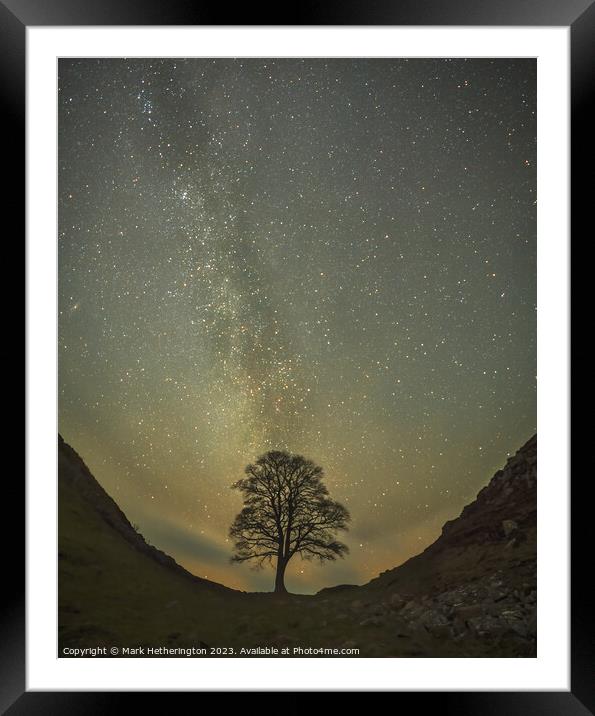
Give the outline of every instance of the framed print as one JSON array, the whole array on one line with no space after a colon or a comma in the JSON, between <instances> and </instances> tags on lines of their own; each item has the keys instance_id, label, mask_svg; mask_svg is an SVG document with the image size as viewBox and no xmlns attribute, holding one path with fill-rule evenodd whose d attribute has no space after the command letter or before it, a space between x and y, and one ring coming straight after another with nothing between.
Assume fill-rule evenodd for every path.
<instances>
[{"instance_id":1,"label":"framed print","mask_svg":"<svg viewBox=\"0 0 595 716\"><path fill-rule=\"evenodd\" d=\"M592 147L585 98L592 80L594 7L587 2L562 9L427 3L423 8L317 9L285 25L219 24L216 12L186 17L176 4L146 6L142 14L104 5L85 18L83 8L57 3L47 7L5 5L6 97L23 110L26 72L27 182L27 587L9 621L15 655L7 664L5 698L10 713L89 708L90 693L103 710L115 707L113 691L396 691L400 698L438 698L456 713L501 712L585 713L592 708L592 642L581 574L574 569L570 604L570 529L574 548L585 539L583 486L574 484L570 503L569 361L570 213L585 211L584 184L570 192L570 155L576 171Z\"/></svg>"}]
</instances>

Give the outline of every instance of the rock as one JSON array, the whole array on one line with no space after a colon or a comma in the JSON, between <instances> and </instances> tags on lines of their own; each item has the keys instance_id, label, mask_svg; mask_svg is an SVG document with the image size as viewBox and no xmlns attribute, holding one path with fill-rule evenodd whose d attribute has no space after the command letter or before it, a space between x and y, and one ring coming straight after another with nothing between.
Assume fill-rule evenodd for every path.
<instances>
[{"instance_id":1,"label":"rock","mask_svg":"<svg viewBox=\"0 0 595 716\"><path fill-rule=\"evenodd\" d=\"M522 611L515 609L502 611L501 618L502 626L507 628L522 638L527 638L529 635L529 624Z\"/></svg>"},{"instance_id":2,"label":"rock","mask_svg":"<svg viewBox=\"0 0 595 716\"><path fill-rule=\"evenodd\" d=\"M445 614L436 610L427 610L422 616L420 620L426 629L431 631L439 627L449 626L449 621Z\"/></svg>"},{"instance_id":3,"label":"rock","mask_svg":"<svg viewBox=\"0 0 595 716\"><path fill-rule=\"evenodd\" d=\"M366 618L359 623L360 626L364 627L379 626L383 626L385 622L381 617L377 616L372 616Z\"/></svg>"},{"instance_id":4,"label":"rock","mask_svg":"<svg viewBox=\"0 0 595 716\"><path fill-rule=\"evenodd\" d=\"M475 617L479 617L484 613L484 609L482 604L471 604L458 607L454 610L456 616L464 621L475 618Z\"/></svg>"},{"instance_id":5,"label":"rock","mask_svg":"<svg viewBox=\"0 0 595 716\"><path fill-rule=\"evenodd\" d=\"M496 617L486 615L477 617L467 620L468 625L478 636L483 637L496 635L501 633L506 630L506 625L502 624Z\"/></svg>"},{"instance_id":6,"label":"rock","mask_svg":"<svg viewBox=\"0 0 595 716\"><path fill-rule=\"evenodd\" d=\"M403 607L403 611L410 615L417 614L423 612L423 607L413 600L409 600Z\"/></svg>"},{"instance_id":7,"label":"rock","mask_svg":"<svg viewBox=\"0 0 595 716\"><path fill-rule=\"evenodd\" d=\"M504 620L509 621L513 621L518 620L523 618L522 612L516 608L514 609L508 609L501 612L501 616Z\"/></svg>"},{"instance_id":8,"label":"rock","mask_svg":"<svg viewBox=\"0 0 595 716\"><path fill-rule=\"evenodd\" d=\"M518 530L518 523L513 520L508 519L503 521L502 522L502 527L505 537L509 537L512 533Z\"/></svg>"},{"instance_id":9,"label":"rock","mask_svg":"<svg viewBox=\"0 0 595 716\"><path fill-rule=\"evenodd\" d=\"M441 604L451 607L457 607L465 604L468 600L468 596L466 592L462 587L458 589L444 592L436 597L436 601Z\"/></svg>"},{"instance_id":10,"label":"rock","mask_svg":"<svg viewBox=\"0 0 595 716\"><path fill-rule=\"evenodd\" d=\"M455 618L452 623L451 626L452 633L455 638L461 638L467 634L469 630L467 625L465 621L459 618Z\"/></svg>"},{"instance_id":11,"label":"rock","mask_svg":"<svg viewBox=\"0 0 595 716\"><path fill-rule=\"evenodd\" d=\"M452 630L450 624L438 624L428 627L428 631L430 632L432 636L439 638L447 638L452 636Z\"/></svg>"},{"instance_id":12,"label":"rock","mask_svg":"<svg viewBox=\"0 0 595 716\"><path fill-rule=\"evenodd\" d=\"M392 610L397 611L401 610L405 605L405 600L399 593L395 593L391 595L388 601L388 605Z\"/></svg>"}]
</instances>

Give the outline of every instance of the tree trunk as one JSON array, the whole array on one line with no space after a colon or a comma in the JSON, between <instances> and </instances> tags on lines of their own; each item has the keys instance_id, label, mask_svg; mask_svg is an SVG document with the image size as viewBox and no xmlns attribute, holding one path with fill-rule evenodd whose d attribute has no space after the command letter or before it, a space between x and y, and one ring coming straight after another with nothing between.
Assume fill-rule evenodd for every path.
<instances>
[{"instance_id":1,"label":"tree trunk","mask_svg":"<svg viewBox=\"0 0 595 716\"><path fill-rule=\"evenodd\" d=\"M284 579L285 569L288 561L283 558L279 557L277 560L277 566L275 582L275 593L286 593L287 591L284 584Z\"/></svg>"}]
</instances>

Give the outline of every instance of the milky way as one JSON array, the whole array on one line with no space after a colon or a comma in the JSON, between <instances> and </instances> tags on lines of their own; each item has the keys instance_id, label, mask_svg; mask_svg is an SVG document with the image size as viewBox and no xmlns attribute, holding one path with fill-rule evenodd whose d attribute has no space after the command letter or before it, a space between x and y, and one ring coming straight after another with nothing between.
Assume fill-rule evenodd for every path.
<instances>
[{"instance_id":1,"label":"milky way","mask_svg":"<svg viewBox=\"0 0 595 716\"><path fill-rule=\"evenodd\" d=\"M288 573L288 589L308 592L336 582L363 582L425 548L535 429L536 245L535 60L275 59L61 60L59 64L59 430L144 535L195 573L244 589L271 589L272 575L229 564L228 527L241 504L229 485L241 476L244 465L271 447L300 452L323 466L331 494L352 511L348 559L323 568L298 561Z\"/></svg>"}]
</instances>

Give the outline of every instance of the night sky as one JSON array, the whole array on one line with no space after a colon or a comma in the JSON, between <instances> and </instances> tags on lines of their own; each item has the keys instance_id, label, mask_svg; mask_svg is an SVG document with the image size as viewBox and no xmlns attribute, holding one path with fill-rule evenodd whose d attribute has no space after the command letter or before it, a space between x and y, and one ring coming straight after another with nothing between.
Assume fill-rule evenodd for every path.
<instances>
[{"instance_id":1,"label":"night sky","mask_svg":"<svg viewBox=\"0 0 595 716\"><path fill-rule=\"evenodd\" d=\"M274 573L230 564L229 526L241 506L241 496L229 486L243 475L243 467L268 449L286 449L310 457L324 468L330 493L352 512L352 528L342 538L352 550L346 559L323 567L294 559L288 568L287 589L308 593L335 583L362 583L424 549L536 429L536 64L530 59L248 59L63 59L59 65L59 426L62 434L147 539L195 573L243 590L272 590Z\"/></svg>"}]
</instances>

